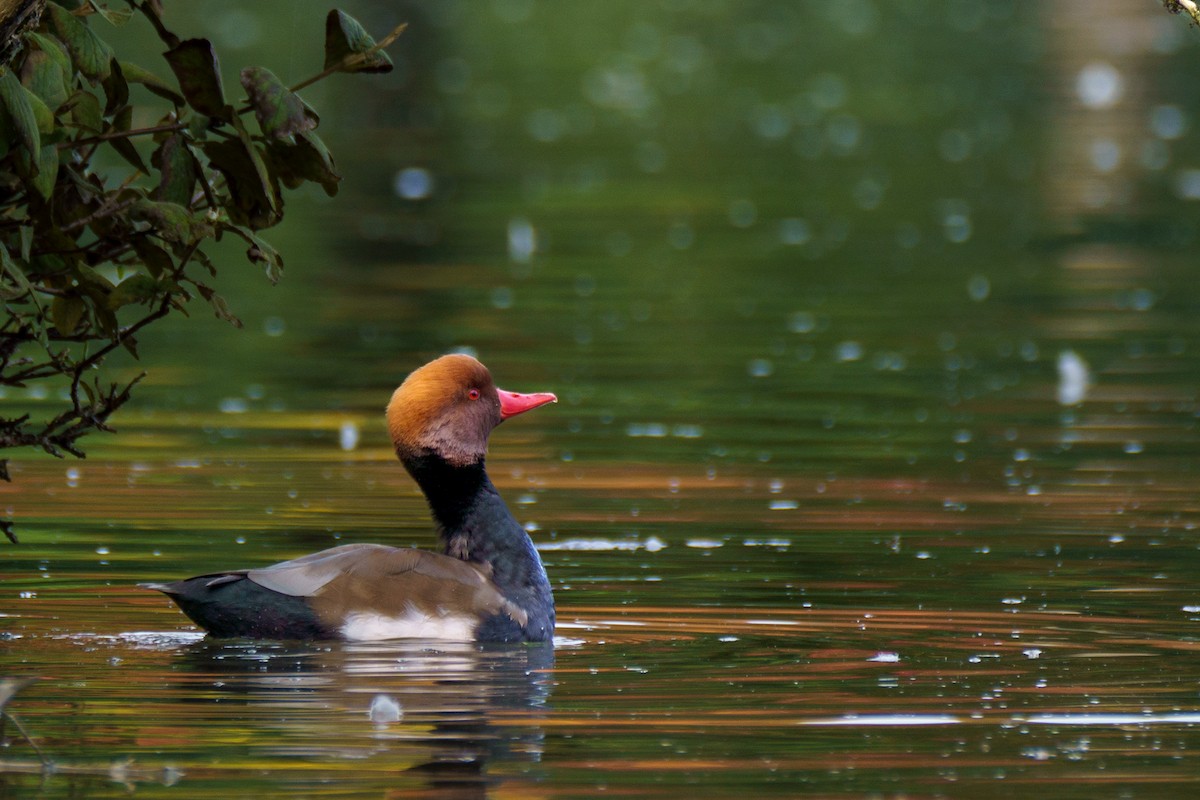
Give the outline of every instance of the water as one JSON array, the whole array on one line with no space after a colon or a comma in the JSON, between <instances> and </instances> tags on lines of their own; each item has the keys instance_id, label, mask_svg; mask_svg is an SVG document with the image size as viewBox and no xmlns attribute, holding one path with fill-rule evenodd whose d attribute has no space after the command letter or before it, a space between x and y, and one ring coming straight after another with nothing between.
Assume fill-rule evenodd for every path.
<instances>
[{"instance_id":1,"label":"water","mask_svg":"<svg viewBox=\"0 0 1200 800\"><path fill-rule=\"evenodd\" d=\"M8 796L322 796L705 796L1168 796L1196 784L1200 625L1195 477L1198 353L1194 267L1196 88L1182 80L1200 57L1193 30L1154 7L936 4L591 4L556 10L534 3L349 6L375 30L410 18L394 76L313 88L312 100L348 181L335 201L300 195L273 240L290 258L284 284L268 292L231 252L222 278L247 330L230 331L200 313L141 342L151 377L85 462L21 456L2 497L23 541L0 564L0 674L41 676L8 706L60 769L44 779L35 753L7 726L0 785ZM542 550L561 609L555 649L496 649L418 642L350 646L204 642L168 602L134 583L270 562L351 540L432 546L426 509L386 442L381 407L408 370L443 351L467 347L512 391L554 390L562 401L500 427L488 458L494 480ZM231 71L253 52L289 81L312 72L303 50L278 47L264 32L282 23L296 42L319 36L322 7L298 2L216 26ZM1137 44L1113 50L1113 29Z\"/></svg>"}]
</instances>

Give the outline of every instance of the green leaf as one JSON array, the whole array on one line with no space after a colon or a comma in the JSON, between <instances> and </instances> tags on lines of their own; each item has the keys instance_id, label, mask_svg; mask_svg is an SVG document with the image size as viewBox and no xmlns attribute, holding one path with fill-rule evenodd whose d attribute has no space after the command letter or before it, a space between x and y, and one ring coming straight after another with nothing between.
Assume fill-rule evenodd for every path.
<instances>
[{"instance_id":1,"label":"green leaf","mask_svg":"<svg viewBox=\"0 0 1200 800\"><path fill-rule=\"evenodd\" d=\"M67 100L68 94L62 70L49 54L40 50L33 50L28 53L22 68L22 82L33 94L41 99L49 109L57 109Z\"/></svg>"},{"instance_id":2,"label":"green leaf","mask_svg":"<svg viewBox=\"0 0 1200 800\"><path fill-rule=\"evenodd\" d=\"M212 166L225 176L232 201L224 206L232 219L237 223L259 229L272 226L280 221L282 201L263 158L238 120L233 121L239 132L239 138L204 142L203 149Z\"/></svg>"},{"instance_id":3,"label":"green leaf","mask_svg":"<svg viewBox=\"0 0 1200 800\"><path fill-rule=\"evenodd\" d=\"M358 21L340 10L334 9L329 12L326 19L325 54L324 69L336 68L340 72L350 72L387 73L393 69L393 64L389 56L382 50L369 51L376 46L376 42L366 31Z\"/></svg>"},{"instance_id":4,"label":"green leaf","mask_svg":"<svg viewBox=\"0 0 1200 800\"><path fill-rule=\"evenodd\" d=\"M28 262L30 258L34 236L34 230L32 226L28 225L21 225L18 230L20 245L20 256L23 261Z\"/></svg>"},{"instance_id":5,"label":"green leaf","mask_svg":"<svg viewBox=\"0 0 1200 800\"><path fill-rule=\"evenodd\" d=\"M269 159L273 171L287 187L295 188L306 180L320 183L329 197L336 196L342 176L336 170L333 159L325 145L315 132L308 132L297 136L295 145L278 142L270 143L268 150Z\"/></svg>"},{"instance_id":6,"label":"green leaf","mask_svg":"<svg viewBox=\"0 0 1200 800\"><path fill-rule=\"evenodd\" d=\"M215 232L213 224L202 214L194 214L184 207L175 203L140 200L130 208L130 215L136 220L148 223L155 234L167 241L188 245L213 236Z\"/></svg>"},{"instance_id":7,"label":"green leaf","mask_svg":"<svg viewBox=\"0 0 1200 800\"><path fill-rule=\"evenodd\" d=\"M128 137L117 137L106 140L109 145L130 164L144 174L149 174L150 170L146 166L140 154ZM113 121L113 129L116 133L131 130L133 106L125 106L115 117Z\"/></svg>"},{"instance_id":8,"label":"green leaf","mask_svg":"<svg viewBox=\"0 0 1200 800\"><path fill-rule=\"evenodd\" d=\"M69 76L73 74L74 69L70 59L61 42L56 37L30 31L24 34L28 42L51 57L60 67L65 75Z\"/></svg>"},{"instance_id":9,"label":"green leaf","mask_svg":"<svg viewBox=\"0 0 1200 800\"><path fill-rule=\"evenodd\" d=\"M182 134L177 133L166 138L152 156L150 163L160 171L160 182L154 193L155 200L171 202L186 207L191 207L192 194L198 174L196 160Z\"/></svg>"},{"instance_id":10,"label":"green leaf","mask_svg":"<svg viewBox=\"0 0 1200 800\"><path fill-rule=\"evenodd\" d=\"M149 91L171 102L177 106L182 106L186 103L184 97L169 84L155 74L134 63L122 61L118 63L126 81L143 85Z\"/></svg>"},{"instance_id":11,"label":"green leaf","mask_svg":"<svg viewBox=\"0 0 1200 800\"><path fill-rule=\"evenodd\" d=\"M39 133L42 135L44 141L46 136L55 132L56 125L53 113L40 97L26 89L31 107Z\"/></svg>"},{"instance_id":12,"label":"green leaf","mask_svg":"<svg viewBox=\"0 0 1200 800\"><path fill-rule=\"evenodd\" d=\"M36 173L32 180L32 185L44 199L49 200L53 192L56 183L59 164L58 148L53 144L41 146L36 163Z\"/></svg>"},{"instance_id":13,"label":"green leaf","mask_svg":"<svg viewBox=\"0 0 1200 800\"><path fill-rule=\"evenodd\" d=\"M39 298L21 266L11 257L6 247L0 244L0 264L5 272L24 292L37 307L41 310L41 304Z\"/></svg>"},{"instance_id":14,"label":"green leaf","mask_svg":"<svg viewBox=\"0 0 1200 800\"><path fill-rule=\"evenodd\" d=\"M97 36L84 21L63 7L54 3L47 3L50 20L50 27L66 47L79 71L92 80L103 80L110 75L113 52L109 45Z\"/></svg>"},{"instance_id":15,"label":"green leaf","mask_svg":"<svg viewBox=\"0 0 1200 800\"><path fill-rule=\"evenodd\" d=\"M163 54L179 82L183 95L189 106L201 114L228 119L232 116L232 109L227 106L224 95L218 58L210 42L204 39L189 39Z\"/></svg>"},{"instance_id":16,"label":"green leaf","mask_svg":"<svg viewBox=\"0 0 1200 800\"><path fill-rule=\"evenodd\" d=\"M115 311L126 305L151 302L158 296L159 284L155 278L147 274L139 273L131 276L118 284L108 296L105 305L110 310Z\"/></svg>"},{"instance_id":17,"label":"green leaf","mask_svg":"<svg viewBox=\"0 0 1200 800\"><path fill-rule=\"evenodd\" d=\"M5 70L0 77L0 102L6 110L18 136L27 153L37 153L41 146L39 130L31 99L32 95L22 86L11 70Z\"/></svg>"},{"instance_id":18,"label":"green leaf","mask_svg":"<svg viewBox=\"0 0 1200 800\"><path fill-rule=\"evenodd\" d=\"M128 104L129 94L129 88L120 64L114 59L109 76L101 82L106 98L105 115L113 115Z\"/></svg>"},{"instance_id":19,"label":"green leaf","mask_svg":"<svg viewBox=\"0 0 1200 800\"><path fill-rule=\"evenodd\" d=\"M171 256L167 251L151 242L144 237L136 237L131 243L134 250L138 257L144 264L151 275L156 278L174 272L174 262Z\"/></svg>"},{"instance_id":20,"label":"green leaf","mask_svg":"<svg viewBox=\"0 0 1200 800\"><path fill-rule=\"evenodd\" d=\"M51 304L50 312L51 320L58 333L62 336L69 336L73 334L86 309L86 302L78 296L60 296L54 298Z\"/></svg>"},{"instance_id":21,"label":"green leaf","mask_svg":"<svg viewBox=\"0 0 1200 800\"><path fill-rule=\"evenodd\" d=\"M316 127L318 120L314 112L306 106L299 96L292 92L270 71L261 67L250 67L241 71L241 82L246 91L263 135L269 139L293 142L296 135L311 131Z\"/></svg>"},{"instance_id":22,"label":"green leaf","mask_svg":"<svg viewBox=\"0 0 1200 800\"><path fill-rule=\"evenodd\" d=\"M100 3L95 0L89 0L89 4L94 10L111 24L117 27L123 26L130 20L133 14L133 8L125 8L111 9L107 6Z\"/></svg>"},{"instance_id":23,"label":"green leaf","mask_svg":"<svg viewBox=\"0 0 1200 800\"><path fill-rule=\"evenodd\" d=\"M100 133L103 129L103 118L98 97L89 91L79 89L71 99L71 105L70 112L72 121L75 126L90 133Z\"/></svg>"}]
</instances>

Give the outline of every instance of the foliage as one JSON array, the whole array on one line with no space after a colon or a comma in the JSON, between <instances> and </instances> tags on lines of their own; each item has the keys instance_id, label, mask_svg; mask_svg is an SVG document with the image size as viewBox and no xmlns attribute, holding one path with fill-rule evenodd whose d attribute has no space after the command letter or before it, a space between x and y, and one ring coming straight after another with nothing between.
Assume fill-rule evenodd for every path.
<instances>
[{"instance_id":1,"label":"foliage","mask_svg":"<svg viewBox=\"0 0 1200 800\"><path fill-rule=\"evenodd\" d=\"M355 20L337 9L327 14L323 70L291 89L265 67L248 67L240 72L245 104L231 104L223 85L216 52L208 39L182 39L166 27L160 0L125 0L129 8L102 6L98 0L48 2L38 27L24 34L24 45L0 75L0 295L6 312L0 327L0 387L24 387L34 381L64 381L67 407L47 421L34 423L30 414L0 416L0 448L31 446L61 457L65 452L83 458L78 439L93 430L109 430L108 417L129 399L132 385L105 384L93 374L111 352L122 347L137 357L137 335L148 325L184 307L199 295L218 317L240 326L226 301L209 284L217 269L202 247L227 235L245 240L247 259L261 266L272 283L280 279L283 258L258 232L281 222L284 208L283 191L311 180L333 196L340 179L332 157L316 132L320 119L296 91L337 72L387 72L392 65L383 49L403 31L403 25L377 44ZM123 24L136 14L144 15L165 45L165 73L122 60L90 24ZM95 164L105 158L130 165L125 177L101 174ZM148 104L131 100L133 86L143 86ZM0 460L0 478L8 480L7 460ZM155 124L136 128L134 120L155 119Z\"/></svg>"}]
</instances>

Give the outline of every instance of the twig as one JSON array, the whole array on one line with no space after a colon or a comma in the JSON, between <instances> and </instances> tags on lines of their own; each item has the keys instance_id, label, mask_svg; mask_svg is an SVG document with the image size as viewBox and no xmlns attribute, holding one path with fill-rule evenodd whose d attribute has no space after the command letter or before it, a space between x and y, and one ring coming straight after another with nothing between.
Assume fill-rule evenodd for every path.
<instances>
[{"instance_id":1,"label":"twig","mask_svg":"<svg viewBox=\"0 0 1200 800\"><path fill-rule=\"evenodd\" d=\"M173 132L183 130L188 126L184 123L178 122L122 131L114 131L80 139L66 140L58 144L58 149L68 149L84 145L96 144L111 140L167 132Z\"/></svg>"}]
</instances>

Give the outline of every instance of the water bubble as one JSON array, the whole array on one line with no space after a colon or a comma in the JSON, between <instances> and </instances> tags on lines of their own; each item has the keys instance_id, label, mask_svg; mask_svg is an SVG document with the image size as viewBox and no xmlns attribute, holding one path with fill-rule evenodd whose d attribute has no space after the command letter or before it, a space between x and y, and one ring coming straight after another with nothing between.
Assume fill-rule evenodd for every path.
<instances>
[{"instance_id":1,"label":"water bubble","mask_svg":"<svg viewBox=\"0 0 1200 800\"><path fill-rule=\"evenodd\" d=\"M831 110L840 106L846 101L847 91L846 82L841 76L830 73L823 73L815 77L812 82L812 86L809 93L809 98L818 109Z\"/></svg>"},{"instance_id":2,"label":"water bubble","mask_svg":"<svg viewBox=\"0 0 1200 800\"><path fill-rule=\"evenodd\" d=\"M826 127L826 135L832 145L843 154L848 154L854 151L861 139L861 125L856 117L848 114L839 114L830 118Z\"/></svg>"},{"instance_id":3,"label":"water bubble","mask_svg":"<svg viewBox=\"0 0 1200 800\"><path fill-rule=\"evenodd\" d=\"M1152 110L1150 121L1151 128L1154 134L1161 139L1172 140L1180 138L1186 132L1187 122L1184 113L1180 107L1173 105L1159 105Z\"/></svg>"},{"instance_id":4,"label":"water bubble","mask_svg":"<svg viewBox=\"0 0 1200 800\"><path fill-rule=\"evenodd\" d=\"M377 726L399 721L403 715L401 704L394 698L387 695L379 694L372 699L368 711L368 716Z\"/></svg>"},{"instance_id":5,"label":"water bubble","mask_svg":"<svg viewBox=\"0 0 1200 800\"><path fill-rule=\"evenodd\" d=\"M811 238L811 230L807 221L800 218L788 218L781 221L779 227L780 241L786 245L797 246L807 243Z\"/></svg>"},{"instance_id":6,"label":"water bubble","mask_svg":"<svg viewBox=\"0 0 1200 800\"><path fill-rule=\"evenodd\" d=\"M964 161L970 156L972 149L972 139L965 131L958 129L952 129L944 132L939 138L938 149L941 157L948 162L957 163Z\"/></svg>"},{"instance_id":7,"label":"water bubble","mask_svg":"<svg viewBox=\"0 0 1200 800\"><path fill-rule=\"evenodd\" d=\"M1179 171L1176 175L1175 184L1176 193L1181 199L1188 200L1200 200L1200 169L1187 169Z\"/></svg>"},{"instance_id":8,"label":"water bubble","mask_svg":"<svg viewBox=\"0 0 1200 800\"><path fill-rule=\"evenodd\" d=\"M1079 73L1076 83L1076 90L1079 98L1083 105L1092 109L1104 109L1112 107L1119 101L1123 93L1123 80L1120 72L1113 66L1105 62L1093 62L1086 65Z\"/></svg>"},{"instance_id":9,"label":"water bubble","mask_svg":"<svg viewBox=\"0 0 1200 800\"><path fill-rule=\"evenodd\" d=\"M691 247L695 240L695 234L692 228L688 223L682 221L678 221L672 224L668 232L668 241L673 248L680 250L685 250Z\"/></svg>"},{"instance_id":10,"label":"water bubble","mask_svg":"<svg viewBox=\"0 0 1200 800\"><path fill-rule=\"evenodd\" d=\"M270 337L275 338L282 336L286 329L286 325L285 320L281 317L275 316L271 316L264 319L262 326L265 334Z\"/></svg>"},{"instance_id":11,"label":"water bubble","mask_svg":"<svg viewBox=\"0 0 1200 800\"><path fill-rule=\"evenodd\" d=\"M724 541L716 539L694 538L686 541L686 546L697 549L715 549L724 546Z\"/></svg>"},{"instance_id":12,"label":"water bubble","mask_svg":"<svg viewBox=\"0 0 1200 800\"><path fill-rule=\"evenodd\" d=\"M779 105L761 105L754 111L754 127L756 132L762 139L775 140L781 139L787 135L791 127L791 122L787 114Z\"/></svg>"},{"instance_id":13,"label":"water bubble","mask_svg":"<svg viewBox=\"0 0 1200 800\"><path fill-rule=\"evenodd\" d=\"M422 200L428 198L433 192L435 183L432 173L423 167L406 167L396 174L393 185L394 192L399 197L406 200Z\"/></svg>"},{"instance_id":14,"label":"water bubble","mask_svg":"<svg viewBox=\"0 0 1200 800\"><path fill-rule=\"evenodd\" d=\"M794 510L799 508L799 503L794 500L771 500L768 505L769 510Z\"/></svg>"},{"instance_id":15,"label":"water bubble","mask_svg":"<svg viewBox=\"0 0 1200 800\"><path fill-rule=\"evenodd\" d=\"M220 412L228 414L239 414L248 412L248 404L244 398L230 397L220 400L218 407Z\"/></svg>"},{"instance_id":16,"label":"water bubble","mask_svg":"<svg viewBox=\"0 0 1200 800\"><path fill-rule=\"evenodd\" d=\"M788 327L791 332L796 333L808 333L813 331L816 326L816 318L812 313L805 311L799 311L792 314L788 322Z\"/></svg>"},{"instance_id":17,"label":"water bubble","mask_svg":"<svg viewBox=\"0 0 1200 800\"><path fill-rule=\"evenodd\" d=\"M533 139L543 143L553 143L563 136L567 128L567 121L562 113L552 109L541 108L535 110L527 116L526 125L527 129Z\"/></svg>"},{"instance_id":18,"label":"water bubble","mask_svg":"<svg viewBox=\"0 0 1200 800\"><path fill-rule=\"evenodd\" d=\"M658 173L665 168L667 161L667 152L665 148L656 142L650 141L643 141L638 144L635 150L635 160L639 168L646 173Z\"/></svg>"},{"instance_id":19,"label":"water bubble","mask_svg":"<svg viewBox=\"0 0 1200 800\"><path fill-rule=\"evenodd\" d=\"M991 288L989 279L983 275L978 274L973 276L968 280L967 289L968 295L970 299L976 302L981 302L987 299L990 294Z\"/></svg>"},{"instance_id":20,"label":"water bubble","mask_svg":"<svg viewBox=\"0 0 1200 800\"><path fill-rule=\"evenodd\" d=\"M507 229L508 250L510 259L517 263L529 263L537 248L537 237L535 229L528 219L518 217L510 220Z\"/></svg>"},{"instance_id":21,"label":"water bubble","mask_svg":"<svg viewBox=\"0 0 1200 800\"><path fill-rule=\"evenodd\" d=\"M514 293L512 289L508 287L500 286L493 289L490 295L490 300L493 307L499 310L506 310L512 307L514 302Z\"/></svg>"},{"instance_id":22,"label":"water bubble","mask_svg":"<svg viewBox=\"0 0 1200 800\"><path fill-rule=\"evenodd\" d=\"M1126 454L1141 454L1144 450L1144 444L1139 441L1133 440L1128 442L1124 445L1123 449Z\"/></svg>"},{"instance_id":23,"label":"water bubble","mask_svg":"<svg viewBox=\"0 0 1200 800\"><path fill-rule=\"evenodd\" d=\"M351 451L357 448L360 436L359 426L353 420L346 420L341 423L339 430L339 445L342 451Z\"/></svg>"},{"instance_id":24,"label":"water bubble","mask_svg":"<svg viewBox=\"0 0 1200 800\"><path fill-rule=\"evenodd\" d=\"M774 364L769 359L761 358L751 359L747 366L748 375L758 378L768 377L774 373Z\"/></svg>"},{"instance_id":25,"label":"water bubble","mask_svg":"<svg viewBox=\"0 0 1200 800\"><path fill-rule=\"evenodd\" d=\"M853 195L856 202L862 210L873 210L881 204L884 193L884 187L880 182L872 178L863 178L854 186Z\"/></svg>"},{"instance_id":26,"label":"water bubble","mask_svg":"<svg viewBox=\"0 0 1200 800\"><path fill-rule=\"evenodd\" d=\"M949 241L956 244L963 243L970 239L973 231L970 215L970 207L965 201L958 199L944 200L940 205L940 217L943 229L943 235Z\"/></svg>"},{"instance_id":27,"label":"water bubble","mask_svg":"<svg viewBox=\"0 0 1200 800\"><path fill-rule=\"evenodd\" d=\"M753 201L743 198L732 201L728 209L728 216L730 221L735 227L742 228L750 227L756 221L757 215L757 209Z\"/></svg>"},{"instance_id":28,"label":"water bubble","mask_svg":"<svg viewBox=\"0 0 1200 800\"><path fill-rule=\"evenodd\" d=\"M470 65L464 59L452 57L439 60L434 69L434 77L439 90L447 94L461 94L469 88L471 81L471 72Z\"/></svg>"},{"instance_id":29,"label":"water bubble","mask_svg":"<svg viewBox=\"0 0 1200 800\"><path fill-rule=\"evenodd\" d=\"M1064 350L1059 353L1057 363L1058 376L1057 399L1060 404L1066 406L1077 405L1085 399L1090 383L1090 371L1086 361L1072 350Z\"/></svg>"},{"instance_id":30,"label":"water bubble","mask_svg":"<svg viewBox=\"0 0 1200 800\"><path fill-rule=\"evenodd\" d=\"M863 356L864 352L861 344L852 340L848 340L840 343L835 347L834 358L840 362L851 362L860 360Z\"/></svg>"},{"instance_id":31,"label":"water bubble","mask_svg":"<svg viewBox=\"0 0 1200 800\"><path fill-rule=\"evenodd\" d=\"M1092 142L1089 148L1089 154L1092 165L1098 171L1104 173L1114 172L1120 164L1121 158L1121 149L1118 143L1110 139L1097 139Z\"/></svg>"}]
</instances>

